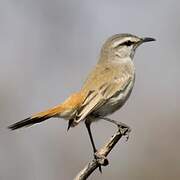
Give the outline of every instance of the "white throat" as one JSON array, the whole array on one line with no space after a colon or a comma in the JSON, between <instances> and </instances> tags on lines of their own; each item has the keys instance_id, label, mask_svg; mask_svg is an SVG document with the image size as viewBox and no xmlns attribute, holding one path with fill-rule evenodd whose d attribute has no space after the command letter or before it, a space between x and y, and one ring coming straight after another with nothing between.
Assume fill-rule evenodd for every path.
<instances>
[{"instance_id":1,"label":"white throat","mask_svg":"<svg viewBox=\"0 0 180 180\"><path fill-rule=\"evenodd\" d=\"M112 61L114 63L120 64L124 63L122 64L127 63L133 63L132 59L129 55L128 57L122 57L124 58L117 57L110 61Z\"/></svg>"}]
</instances>

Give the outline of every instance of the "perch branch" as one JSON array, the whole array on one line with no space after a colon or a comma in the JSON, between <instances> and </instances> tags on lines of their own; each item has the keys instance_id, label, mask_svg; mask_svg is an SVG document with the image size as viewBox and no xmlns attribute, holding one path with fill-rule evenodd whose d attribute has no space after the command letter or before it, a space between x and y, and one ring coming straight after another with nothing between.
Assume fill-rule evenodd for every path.
<instances>
[{"instance_id":1,"label":"perch branch","mask_svg":"<svg viewBox=\"0 0 180 180\"><path fill-rule=\"evenodd\" d=\"M115 134L114 134L104 146L97 151L96 156L99 159L95 159L95 158L90 162L78 173L74 179L75 180L85 180L92 174L95 169L99 167L99 165L105 166L108 165L107 155L110 153L113 148L121 138L122 136L127 135L128 138L129 129L128 128L124 129L123 130L120 126L118 130Z\"/></svg>"}]
</instances>

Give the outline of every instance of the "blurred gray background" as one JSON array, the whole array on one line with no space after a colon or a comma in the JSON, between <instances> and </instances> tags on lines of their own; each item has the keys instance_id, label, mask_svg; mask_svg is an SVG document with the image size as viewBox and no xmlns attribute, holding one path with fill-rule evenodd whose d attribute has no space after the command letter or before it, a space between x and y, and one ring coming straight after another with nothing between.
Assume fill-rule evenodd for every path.
<instances>
[{"instance_id":1,"label":"blurred gray background","mask_svg":"<svg viewBox=\"0 0 180 180\"><path fill-rule=\"evenodd\" d=\"M129 100L121 110L114 114L112 118L124 122L130 126L133 130L127 143L124 138L114 149L109 157L110 165L103 169L102 176L97 170L89 179L97 180L119 179L128 180L180 180L180 113L179 109L180 103L180 20L180 3L176 0L128 1L106 0L92 1L78 0L74 1L60 0L0 0L0 113L1 117L0 124L0 180L71 180L76 174L92 157L92 150L84 123L66 133L67 123L60 119L52 119L34 127L11 132L5 128L15 122L27 117L31 114L48 108L61 102L71 93L79 90L88 72L96 63L102 43L110 36L114 34L127 32L142 36L156 37L157 42L145 44L138 49L135 58L135 62L137 74L135 87ZM97 146L100 147L115 131L115 127L102 121L92 125Z\"/></svg>"}]
</instances>

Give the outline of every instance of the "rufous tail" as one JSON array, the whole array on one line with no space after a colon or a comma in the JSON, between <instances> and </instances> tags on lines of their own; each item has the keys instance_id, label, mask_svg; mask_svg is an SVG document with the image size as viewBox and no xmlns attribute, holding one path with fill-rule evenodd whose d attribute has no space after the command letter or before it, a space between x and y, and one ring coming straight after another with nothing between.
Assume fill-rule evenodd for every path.
<instances>
[{"instance_id":1,"label":"rufous tail","mask_svg":"<svg viewBox=\"0 0 180 180\"><path fill-rule=\"evenodd\" d=\"M18 122L13 124L8 127L9 129L14 130L24 127L27 127L37 123L39 123L48 119L52 117L54 117L58 115L63 109L60 104L59 106L57 106L53 108L47 110L36 114L32 116Z\"/></svg>"},{"instance_id":2,"label":"rufous tail","mask_svg":"<svg viewBox=\"0 0 180 180\"><path fill-rule=\"evenodd\" d=\"M72 94L72 95L65 101L61 104L45 111L38 113L34 115L16 123L9 126L8 128L12 130L18 129L24 127L30 126L34 124L39 123L48 119L52 117L60 117L68 119L68 117L72 117L70 116L75 113L72 112L76 111L76 110L82 102L84 98L83 94L80 92Z\"/></svg>"}]
</instances>

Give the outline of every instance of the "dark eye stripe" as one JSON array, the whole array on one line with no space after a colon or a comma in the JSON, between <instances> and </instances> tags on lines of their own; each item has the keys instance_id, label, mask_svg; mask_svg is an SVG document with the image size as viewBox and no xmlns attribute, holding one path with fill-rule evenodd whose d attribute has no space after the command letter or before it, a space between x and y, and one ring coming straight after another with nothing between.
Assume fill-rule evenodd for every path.
<instances>
[{"instance_id":1,"label":"dark eye stripe","mask_svg":"<svg viewBox=\"0 0 180 180\"><path fill-rule=\"evenodd\" d=\"M121 44L122 45L130 46L134 43L133 42L129 40Z\"/></svg>"},{"instance_id":2,"label":"dark eye stripe","mask_svg":"<svg viewBox=\"0 0 180 180\"><path fill-rule=\"evenodd\" d=\"M120 47L121 46L130 46L135 43L129 40L127 41L126 41L117 45L116 48Z\"/></svg>"}]
</instances>

